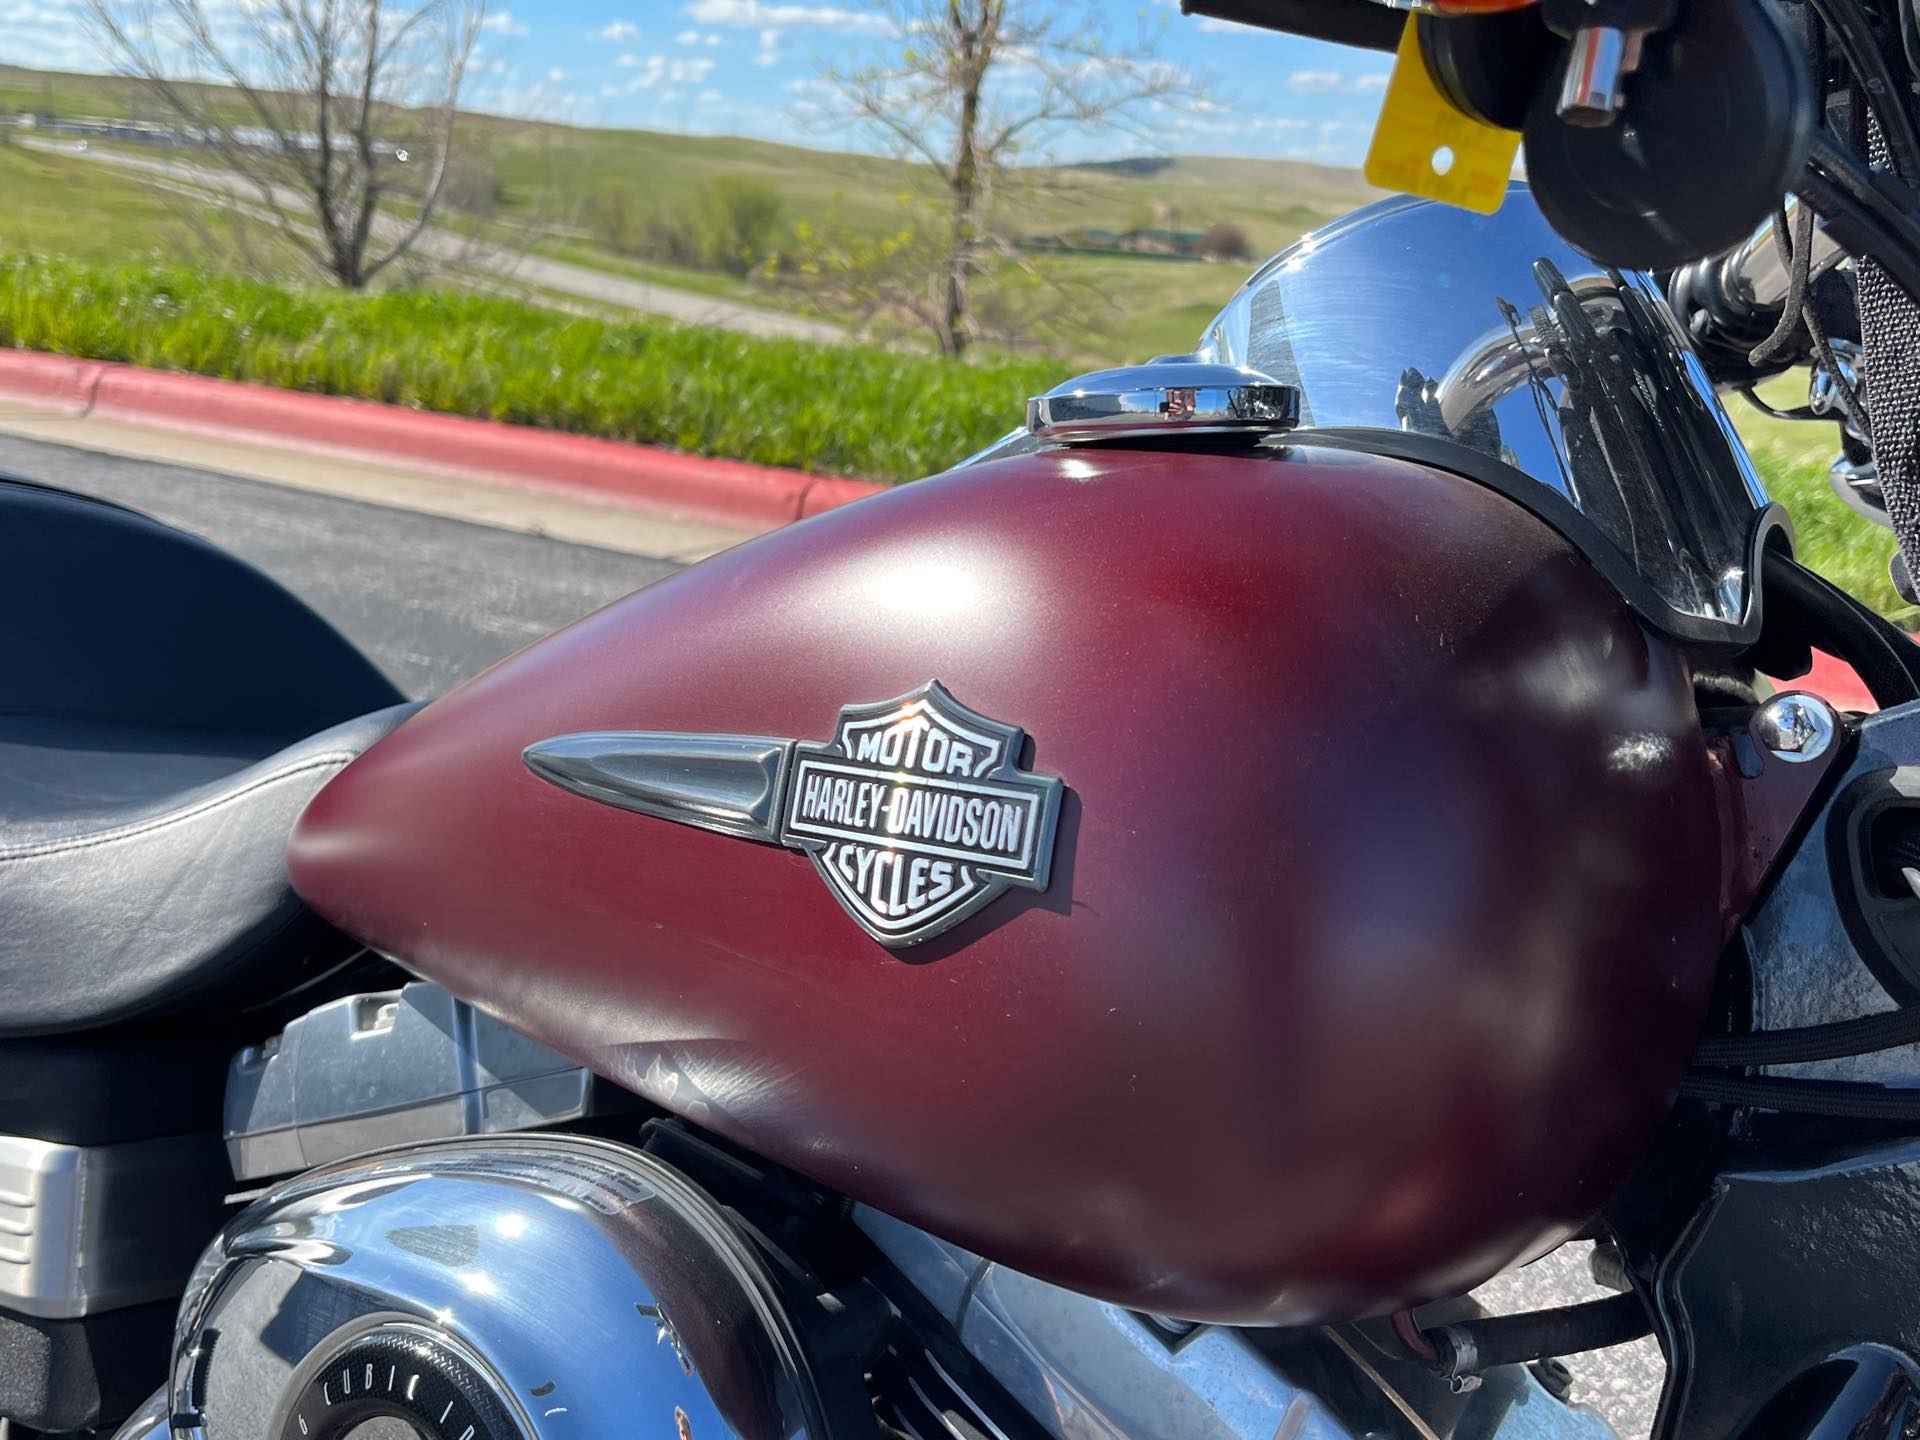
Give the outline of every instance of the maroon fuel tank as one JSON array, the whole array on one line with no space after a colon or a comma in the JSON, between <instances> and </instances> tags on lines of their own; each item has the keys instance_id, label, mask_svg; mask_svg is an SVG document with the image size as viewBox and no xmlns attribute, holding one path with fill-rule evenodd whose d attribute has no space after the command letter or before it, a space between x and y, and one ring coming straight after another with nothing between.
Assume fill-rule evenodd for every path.
<instances>
[{"instance_id":1,"label":"maroon fuel tank","mask_svg":"<svg viewBox=\"0 0 1920 1440\"><path fill-rule=\"evenodd\" d=\"M1064 450L990 463L901 489L744 545L610 607L497 666L427 709L331 782L306 811L290 850L297 889L343 928L624 1085L830 1187L1025 1271L1151 1312L1253 1324L1342 1318L1461 1289L1565 1237L1601 1204L1664 1111L1699 1031L1722 932L1714 790L1682 659L1639 626L1597 570L1513 502L1460 478L1381 457L1298 448L1260 456ZM973 713L1026 730L1023 769L1065 782L1045 889L1014 887L924 945L889 950L862 929L807 854L602 804L532 773L522 750L567 732L641 731L832 740L845 707L901 697L933 678Z\"/></svg>"}]
</instances>

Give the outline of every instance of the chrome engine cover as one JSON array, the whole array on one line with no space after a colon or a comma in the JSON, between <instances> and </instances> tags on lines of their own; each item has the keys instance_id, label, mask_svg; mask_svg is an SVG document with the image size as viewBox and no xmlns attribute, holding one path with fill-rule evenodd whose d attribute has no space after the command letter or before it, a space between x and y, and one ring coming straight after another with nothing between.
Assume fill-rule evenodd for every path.
<instances>
[{"instance_id":1,"label":"chrome engine cover","mask_svg":"<svg viewBox=\"0 0 1920 1440\"><path fill-rule=\"evenodd\" d=\"M642 1153L588 1138L517 1136L426 1145L323 1168L275 1188L234 1220L203 1258L184 1301L167 1404L173 1435L204 1440L336 1440L382 1416L436 1440L538 1440L588 1436L811 1437L825 1433L820 1398L770 1273L723 1210L676 1170Z\"/></svg>"}]
</instances>

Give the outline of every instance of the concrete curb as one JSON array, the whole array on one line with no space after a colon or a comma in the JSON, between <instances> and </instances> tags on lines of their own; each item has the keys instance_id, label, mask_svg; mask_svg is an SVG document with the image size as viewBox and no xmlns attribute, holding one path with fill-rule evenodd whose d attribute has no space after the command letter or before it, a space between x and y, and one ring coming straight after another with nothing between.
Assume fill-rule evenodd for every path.
<instances>
[{"instance_id":1,"label":"concrete curb","mask_svg":"<svg viewBox=\"0 0 1920 1440\"><path fill-rule=\"evenodd\" d=\"M886 488L875 483L690 455L649 447L363 401L39 353L0 349L0 398L68 417L128 422L203 436L299 448L477 481L763 529L789 523Z\"/></svg>"}]
</instances>

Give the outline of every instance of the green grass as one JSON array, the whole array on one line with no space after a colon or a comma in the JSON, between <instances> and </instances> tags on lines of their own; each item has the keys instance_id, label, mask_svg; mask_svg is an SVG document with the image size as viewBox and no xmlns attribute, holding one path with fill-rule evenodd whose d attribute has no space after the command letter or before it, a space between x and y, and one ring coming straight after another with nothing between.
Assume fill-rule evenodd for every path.
<instances>
[{"instance_id":1,"label":"green grass","mask_svg":"<svg viewBox=\"0 0 1920 1440\"><path fill-rule=\"evenodd\" d=\"M608 183L626 187L642 209L674 215L696 204L718 178L761 180L782 197L785 223L835 221L860 230L892 229L901 222L901 197L937 190L928 167L882 156L818 150L751 139L578 127L476 114L462 117L462 141L491 167L501 184L498 224L478 223L512 245L514 226L571 227L583 222L587 200ZM1292 161L1184 156L1020 171L1006 188L1004 228L1020 233L1151 224L1201 230L1223 220L1240 226L1258 256L1270 254L1316 226L1379 195L1355 171ZM1188 348L1247 267L1169 264L1151 259L1075 256L1058 261L1068 279L1096 284L1113 305L1077 308L1075 321L1044 338L1044 347L1083 363L1115 363ZM140 85L127 79L0 66L0 117L16 110L165 121L165 112ZM697 293L778 309L798 309L802 301L790 288L633 260L577 233L539 249L574 263ZM14 236L0 208L0 249L60 251L104 259L116 233L111 216L85 191L92 178L71 173L33 203L49 216L69 207L69 229L47 224ZM21 186L46 190L54 174L0 176L0 205L13 203ZM171 254L202 258L181 248L178 226L117 232L156 235ZM212 106L238 116L240 104L220 87L195 87ZM145 202L151 212L188 203L153 189ZM123 196L142 183L124 175L112 187ZM441 223L467 229L467 217L445 215Z\"/></svg>"},{"instance_id":2,"label":"green grass","mask_svg":"<svg viewBox=\"0 0 1920 1440\"><path fill-rule=\"evenodd\" d=\"M234 262L236 226L265 270L282 271L292 266L285 244L266 227L254 224L212 205L198 204L176 191L160 188L81 156L40 151L0 140L0 252L32 251L103 262L139 259L207 262L217 251L224 266Z\"/></svg>"},{"instance_id":3,"label":"green grass","mask_svg":"<svg viewBox=\"0 0 1920 1440\"><path fill-rule=\"evenodd\" d=\"M1764 415L1737 397L1728 397L1729 412L1750 451L1772 497L1786 507L1794 522L1799 559L1908 630L1920 629L1920 610L1905 603L1892 588L1887 565L1896 548L1891 531L1859 517L1833 494L1825 475L1839 448L1834 424L1822 421L1783 421ZM1798 370L1761 386L1762 396L1778 409L1805 403L1806 373Z\"/></svg>"},{"instance_id":4,"label":"green grass","mask_svg":"<svg viewBox=\"0 0 1920 1440\"><path fill-rule=\"evenodd\" d=\"M1015 424L1027 397L1058 379L1058 363L1040 360L968 365L862 347L757 339L719 331L568 316L516 301L431 290L367 295L303 291L163 266L97 266L71 260L16 259L0 263L0 344L242 380L596 435L763 463L899 483L945 467L989 443Z\"/></svg>"}]
</instances>

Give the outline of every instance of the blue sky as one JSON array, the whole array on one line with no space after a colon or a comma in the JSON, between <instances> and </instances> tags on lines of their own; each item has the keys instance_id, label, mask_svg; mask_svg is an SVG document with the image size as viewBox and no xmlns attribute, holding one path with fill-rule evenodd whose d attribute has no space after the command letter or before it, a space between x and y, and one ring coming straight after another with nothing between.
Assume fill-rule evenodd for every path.
<instances>
[{"instance_id":1,"label":"blue sky","mask_svg":"<svg viewBox=\"0 0 1920 1440\"><path fill-rule=\"evenodd\" d=\"M817 105L821 64L855 62L885 31L880 10L853 0L492 0L468 102L480 108L578 123L709 134L735 134L840 148L886 148L820 116ZM1205 98L1199 106L1156 114L1148 141L1133 135L1064 133L1048 142L1055 159L1099 158L1150 151L1263 156L1357 165L1381 97L1389 58L1179 15L1174 0L1138 0L1102 7L1116 40L1136 35L1144 23L1156 35L1160 59L1183 68ZM85 37L77 0L0 0L0 61L70 69L106 69ZM247 6L260 0L209 0L212 5Z\"/></svg>"}]
</instances>

